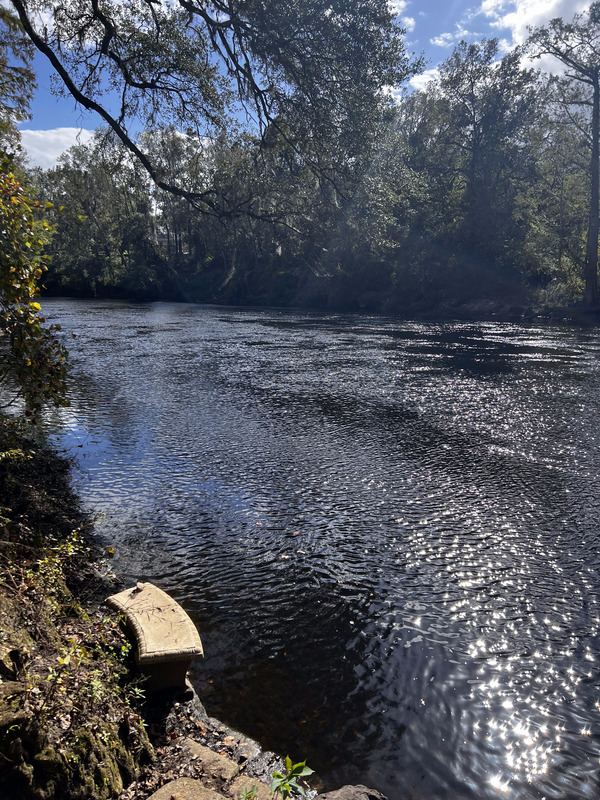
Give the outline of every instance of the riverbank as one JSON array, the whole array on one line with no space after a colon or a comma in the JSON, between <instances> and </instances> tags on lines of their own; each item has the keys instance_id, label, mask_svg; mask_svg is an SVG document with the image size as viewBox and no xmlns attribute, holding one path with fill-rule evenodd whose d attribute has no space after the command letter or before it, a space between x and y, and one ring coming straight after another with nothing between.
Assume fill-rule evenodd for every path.
<instances>
[{"instance_id":1,"label":"riverbank","mask_svg":"<svg viewBox=\"0 0 600 800\"><path fill-rule=\"evenodd\" d=\"M183 297L168 297L140 296L133 294L114 295L109 293L87 294L58 294L49 292L45 296L54 300L61 299L95 301L111 303L170 303L249 311L279 312L285 314L365 314L397 319L399 323L403 321L444 323L449 322L463 322L477 324L489 322L500 323L546 323L590 328L600 326L600 307L590 307L580 303L565 305L552 305L534 302L513 302L485 299L467 301L447 300L433 302L427 299L412 302L404 306L388 303L372 306L309 303L284 305L269 304L269 297L248 305L234 302L221 302Z\"/></svg>"},{"instance_id":2,"label":"riverbank","mask_svg":"<svg viewBox=\"0 0 600 800\"><path fill-rule=\"evenodd\" d=\"M163 790L184 797L187 784L236 800L256 785L259 800L270 797L268 787L274 771L284 769L280 757L262 750L257 743L209 716L192 689L180 693L147 697L134 660L131 646L116 613L104 606L103 600L121 586L109 565L94 549L91 525L70 485L69 462L32 437L30 430L8 418L0 416L0 798L14 800L144 800ZM379 792L349 796L380 798Z\"/></svg>"},{"instance_id":3,"label":"riverbank","mask_svg":"<svg viewBox=\"0 0 600 800\"><path fill-rule=\"evenodd\" d=\"M118 797L127 800L146 798L172 779L185 777L203 781L207 788L218 789L223 780L207 771L203 760L189 755L183 743L196 742L237 763L253 778L267 778L281 763L273 754L263 754L258 745L209 717L194 693L148 699L133 659L132 648L115 613L103 605L103 600L118 587L118 580L93 549L92 528L69 484L69 463L30 436L30 431L4 416L0 420L0 788L0 798L50 800L102 800Z\"/></svg>"},{"instance_id":4,"label":"riverbank","mask_svg":"<svg viewBox=\"0 0 600 800\"><path fill-rule=\"evenodd\" d=\"M135 673L131 648L116 617L100 606L115 579L94 561L91 546L91 526L71 488L68 462L46 448L15 421L2 417L0 421L0 732L0 796L14 798L82 798L100 800L118 795L155 756L141 716L143 692Z\"/></svg>"},{"instance_id":5,"label":"riverbank","mask_svg":"<svg viewBox=\"0 0 600 800\"><path fill-rule=\"evenodd\" d=\"M6 417L0 418L0 734L0 797L15 800L72 800L143 799L176 778L193 778L214 791L224 785L223 775L212 773L203 760L188 753L190 741L209 749L258 781L282 766L277 757L208 716L194 692L148 699L133 659L132 648L115 613L103 605L103 600L118 587L118 580L93 550L92 527L70 486L69 463L30 435L31 431Z\"/></svg>"}]
</instances>

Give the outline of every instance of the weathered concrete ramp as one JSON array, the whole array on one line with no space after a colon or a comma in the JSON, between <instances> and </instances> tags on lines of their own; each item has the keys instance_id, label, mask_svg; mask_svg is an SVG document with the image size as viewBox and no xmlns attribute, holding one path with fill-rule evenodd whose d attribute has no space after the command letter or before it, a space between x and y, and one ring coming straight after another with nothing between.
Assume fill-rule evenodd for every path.
<instances>
[{"instance_id":1,"label":"weathered concrete ramp","mask_svg":"<svg viewBox=\"0 0 600 800\"><path fill-rule=\"evenodd\" d=\"M135 638L137 646L136 660L142 670L148 677L148 688L154 690L170 688L184 688L187 672L193 658L203 655L203 649L199 634L193 622L181 606L166 593L152 583L138 583L137 586L109 597L105 602L111 607L124 614L128 628Z\"/></svg>"},{"instance_id":2,"label":"weathered concrete ramp","mask_svg":"<svg viewBox=\"0 0 600 800\"><path fill-rule=\"evenodd\" d=\"M223 795L212 790L204 787L200 781L187 778L181 778L165 785L152 795L149 800L182 800L227 800Z\"/></svg>"}]
</instances>

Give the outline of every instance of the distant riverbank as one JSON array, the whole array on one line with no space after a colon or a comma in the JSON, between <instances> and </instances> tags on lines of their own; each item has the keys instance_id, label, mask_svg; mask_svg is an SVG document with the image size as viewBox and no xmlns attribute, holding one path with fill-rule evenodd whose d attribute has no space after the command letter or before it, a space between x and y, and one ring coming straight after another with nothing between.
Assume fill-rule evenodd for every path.
<instances>
[{"instance_id":1,"label":"distant riverbank","mask_svg":"<svg viewBox=\"0 0 600 800\"><path fill-rule=\"evenodd\" d=\"M545 305L520 294L513 302L509 299L481 299L469 300L429 298L416 299L404 304L384 299L375 303L336 302L325 297L317 298L306 298L300 303L278 304L277 299L266 296L254 298L252 302L239 302L234 298L227 298L221 301L207 298L196 298L188 292L167 294L163 297L150 293L135 293L100 287L96 294L80 293L65 295L58 292L46 292L44 296L54 299L71 299L138 303L157 302L195 304L202 306L294 313L310 313L373 314L385 317L396 316L399 320L470 321L523 322L544 321L587 326L600 324L600 307L591 308L581 303L566 305Z\"/></svg>"}]
</instances>

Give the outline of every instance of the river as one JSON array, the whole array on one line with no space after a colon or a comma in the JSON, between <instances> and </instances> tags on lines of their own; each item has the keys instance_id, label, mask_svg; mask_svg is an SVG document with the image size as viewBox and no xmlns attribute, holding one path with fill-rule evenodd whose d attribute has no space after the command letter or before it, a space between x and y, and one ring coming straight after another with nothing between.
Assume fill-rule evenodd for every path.
<instances>
[{"instance_id":1,"label":"river","mask_svg":"<svg viewBox=\"0 0 600 800\"><path fill-rule=\"evenodd\" d=\"M377 788L393 800L596 800L600 795L599 587L600 547L600 332L594 329L526 324L404 321L375 316L51 299L44 306L48 320L62 324L75 369L70 408L48 414L46 424L56 442L76 459L75 478L86 508L96 515L98 540L116 550L112 567L129 582L151 579L183 603L200 629L207 657L194 667L193 680L209 712L284 754L308 761L329 788L356 781Z\"/></svg>"}]
</instances>

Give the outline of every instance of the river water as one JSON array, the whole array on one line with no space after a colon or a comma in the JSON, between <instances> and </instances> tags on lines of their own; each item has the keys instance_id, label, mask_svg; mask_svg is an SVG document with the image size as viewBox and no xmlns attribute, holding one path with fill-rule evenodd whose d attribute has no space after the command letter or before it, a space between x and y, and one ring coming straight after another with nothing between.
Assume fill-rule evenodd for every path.
<instances>
[{"instance_id":1,"label":"river water","mask_svg":"<svg viewBox=\"0 0 600 800\"><path fill-rule=\"evenodd\" d=\"M76 457L76 481L86 506L96 514L99 541L115 547L113 568L128 580L153 580L183 603L201 630L207 657L195 666L194 681L209 712L294 759L306 759L330 789L349 781L376 787L392 800L598 799L599 789L600 527L600 332L569 327L489 323L422 323L370 316L54 299L45 301L46 316L77 336L70 345L75 372L71 408L49 415L47 423L59 445Z\"/></svg>"}]
</instances>

